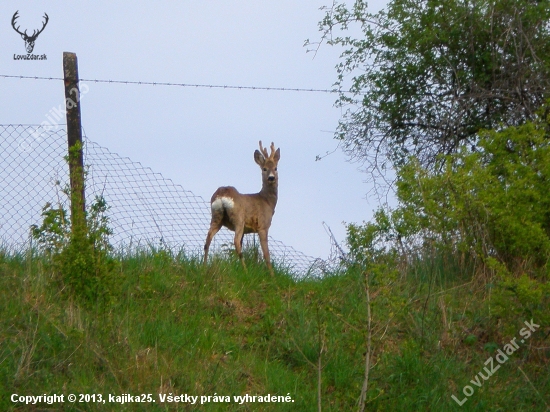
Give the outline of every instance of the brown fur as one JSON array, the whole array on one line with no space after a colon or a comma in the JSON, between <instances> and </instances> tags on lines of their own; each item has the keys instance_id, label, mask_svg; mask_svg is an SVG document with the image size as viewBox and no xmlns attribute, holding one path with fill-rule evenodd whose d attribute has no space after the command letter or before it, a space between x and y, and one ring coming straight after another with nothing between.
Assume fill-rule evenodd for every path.
<instances>
[{"instance_id":1,"label":"brown fur","mask_svg":"<svg viewBox=\"0 0 550 412\"><path fill-rule=\"evenodd\" d=\"M263 148L260 140L259 144L261 152L256 150L254 154L255 161L262 170L262 188L260 192L255 194L241 194L233 187L219 187L211 198L211 206L217 199L228 198L233 201L233 207L227 207L223 205L218 208L212 207L212 217L204 248L204 263L206 265L210 243L217 232L224 226L235 232L234 242L237 253L246 271L246 267L242 253L242 246L244 234L251 233L258 233L265 262L272 275L273 273L268 246L268 234L278 197L278 180L277 165L280 158L280 149L275 150L274 143L271 144L271 153L268 157L267 150Z\"/></svg>"}]
</instances>

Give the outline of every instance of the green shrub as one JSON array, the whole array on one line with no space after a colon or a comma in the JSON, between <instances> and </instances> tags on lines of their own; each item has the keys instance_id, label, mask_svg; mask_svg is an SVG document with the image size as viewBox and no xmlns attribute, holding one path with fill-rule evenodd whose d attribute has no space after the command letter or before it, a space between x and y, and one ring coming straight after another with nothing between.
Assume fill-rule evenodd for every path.
<instances>
[{"instance_id":1,"label":"green shrub","mask_svg":"<svg viewBox=\"0 0 550 412\"><path fill-rule=\"evenodd\" d=\"M61 206L55 208L48 204L42 210L43 221L41 226L33 225L31 229L33 237L38 241L39 248L47 255L54 282L59 284L62 294L83 302L87 304L100 303L107 303L116 293L115 271L116 262L112 256L112 247L108 241L108 237L112 232L108 226L108 218L105 214L108 208L105 200L101 197L97 197L86 212L86 226L72 226L67 211Z\"/></svg>"},{"instance_id":2,"label":"green shrub","mask_svg":"<svg viewBox=\"0 0 550 412\"><path fill-rule=\"evenodd\" d=\"M550 249L550 140L548 136L549 124L544 118L534 122L482 133L476 147L463 147L456 153L441 157L433 169L424 168L414 156L397 170L397 191L398 205L395 209L383 208L375 213L373 221L360 225L348 224L348 243L353 261L375 274L381 271L395 279L394 268L403 268L402 273L415 273L415 265L443 258L445 271L456 274L472 272L482 278L487 285L489 315L502 322L506 330L515 331L518 323L533 318L543 323L550 320L545 310L550 303L550 291L548 284Z\"/></svg>"},{"instance_id":3,"label":"green shrub","mask_svg":"<svg viewBox=\"0 0 550 412\"><path fill-rule=\"evenodd\" d=\"M503 263L511 273L545 274L550 253L550 140L546 137L547 122L540 122L483 133L476 148L472 150L464 147L457 153L440 158L434 170L423 167L414 157L398 169L397 192L399 205L395 210L383 209L377 212L373 223L367 223L361 228L355 225L348 226L348 239L353 253L359 253L367 243L375 256L382 250L412 253L429 244L458 253L465 253L484 263L491 257Z\"/></svg>"}]
</instances>

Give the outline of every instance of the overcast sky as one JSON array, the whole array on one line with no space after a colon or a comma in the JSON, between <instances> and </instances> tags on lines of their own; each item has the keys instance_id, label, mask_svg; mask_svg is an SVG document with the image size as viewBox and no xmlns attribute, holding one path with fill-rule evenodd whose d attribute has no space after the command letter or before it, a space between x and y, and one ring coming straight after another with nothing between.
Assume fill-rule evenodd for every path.
<instances>
[{"instance_id":1,"label":"overcast sky","mask_svg":"<svg viewBox=\"0 0 550 412\"><path fill-rule=\"evenodd\" d=\"M335 94L302 92L218 89L88 83L89 90L82 102L82 121L87 136L97 143L146 166L208 200L218 186L233 185L242 193L258 192L261 187L260 171L252 158L260 139L266 144L272 141L282 150L279 168L279 201L270 232L272 237L311 256L327 257L331 244L321 222L326 222L341 242L346 237L343 222L360 222L371 217L378 201L366 197L370 187L364 181L367 176L357 170L358 165L348 163L340 150L317 162L315 157L335 150L338 144L332 137L341 113L334 106ZM319 0L212 0L169 2L119 1L5 1L0 2L0 74L51 77L62 77L62 52L68 51L77 53L80 78L243 86L330 89L336 78L335 68L340 51L325 45L320 48L315 58L303 46L305 39L319 40L317 24L323 15L319 8L332 2ZM0 78L0 124L40 124L52 107L58 107L64 97L62 81L29 80ZM44 11L49 15L49 23L36 42L34 54L46 54L47 61L15 61L13 54L25 54L23 39L11 28L11 17L19 9L19 24L30 33L42 24ZM369 4L377 11L385 1L376 1Z\"/></svg>"}]
</instances>

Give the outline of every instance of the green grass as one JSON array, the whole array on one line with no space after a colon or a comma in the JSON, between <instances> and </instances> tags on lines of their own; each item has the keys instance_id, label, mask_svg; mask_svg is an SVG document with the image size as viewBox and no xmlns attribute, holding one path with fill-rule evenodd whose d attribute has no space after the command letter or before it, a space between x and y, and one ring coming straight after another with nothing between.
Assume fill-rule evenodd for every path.
<instances>
[{"instance_id":1,"label":"green grass","mask_svg":"<svg viewBox=\"0 0 550 412\"><path fill-rule=\"evenodd\" d=\"M41 257L0 253L0 410L133 411L250 410L273 411L317 411L318 360L321 355L322 405L324 411L356 411L364 374L367 311L363 275L352 271L319 279L297 280L280 268L272 279L263 264L248 263L248 273L244 273L238 260L217 258L205 268L196 260L159 251L120 257L117 276L120 287L109 306L81 307L60 293ZM484 362L519 332L524 318L512 319L513 328L503 326L503 319L493 316L487 285L438 260L431 264L417 264L408 275L389 283L371 287L373 331L373 358L370 373L367 410L394 411L502 411L515 410L544 411L550 403L549 343L547 335L549 325L543 325L524 345L459 408L450 395L463 399L462 389L485 367ZM104 395L151 394L156 403L69 403L26 405L10 401L12 395L72 394L100 394ZM184 403L160 403L159 394L202 396L231 396L231 403L209 403L197 406ZM247 395L290 395L294 403L234 403L233 396ZM518 367L529 377L529 383Z\"/></svg>"}]
</instances>

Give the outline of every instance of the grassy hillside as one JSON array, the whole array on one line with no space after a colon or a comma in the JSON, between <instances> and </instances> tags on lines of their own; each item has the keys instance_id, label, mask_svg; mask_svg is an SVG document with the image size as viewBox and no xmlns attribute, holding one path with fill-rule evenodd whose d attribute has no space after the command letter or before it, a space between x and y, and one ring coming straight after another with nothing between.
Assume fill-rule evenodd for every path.
<instances>
[{"instance_id":1,"label":"grassy hillside","mask_svg":"<svg viewBox=\"0 0 550 412\"><path fill-rule=\"evenodd\" d=\"M41 257L0 253L0 410L48 411L53 410L96 411L205 410L318 411L318 378L323 411L356 411L365 372L368 316L364 274L353 270L319 279L297 280L280 268L272 279L262 264L249 263L249 272L244 274L238 261L220 258L205 269L195 260L160 251L120 258L117 268L119 289L110 304L83 308L60 293ZM524 319L519 318L505 325L494 316L495 307L489 282L473 281L470 274L461 273L443 259L432 259L429 264L418 262L405 274L371 283L370 292L372 348L366 410L395 411L505 411L514 410L545 411L550 403L549 325L542 325L485 381L477 375L489 366L485 363L514 338L519 341ZM27 405L11 400L13 393L19 396L64 394L64 403ZM109 402L109 396L150 394L155 403ZM161 402L160 394L198 396L195 406L185 402ZM280 396L279 402L242 402L233 396ZM95 394L95 401L70 403L67 399L68 394ZM467 398L462 391L467 384L474 390ZM467 401L460 407L451 396ZM200 406L202 396L211 396L210 400ZM470 382L478 377L480 387Z\"/></svg>"}]
</instances>

